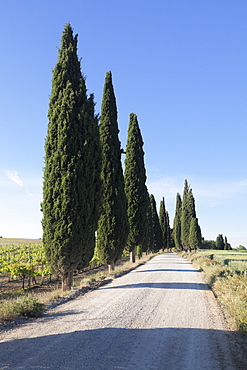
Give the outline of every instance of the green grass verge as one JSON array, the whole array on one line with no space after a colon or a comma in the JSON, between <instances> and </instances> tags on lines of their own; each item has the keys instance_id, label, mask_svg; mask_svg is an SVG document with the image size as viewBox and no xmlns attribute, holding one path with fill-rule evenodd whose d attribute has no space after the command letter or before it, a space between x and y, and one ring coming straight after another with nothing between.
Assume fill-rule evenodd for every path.
<instances>
[{"instance_id":1,"label":"green grass verge","mask_svg":"<svg viewBox=\"0 0 247 370\"><path fill-rule=\"evenodd\" d=\"M243 252L207 250L209 251L204 250L188 254L182 252L182 256L190 260L195 266L203 271L205 280L210 286L221 303L234 329L242 331L247 335L247 253Z\"/></svg>"}]
</instances>

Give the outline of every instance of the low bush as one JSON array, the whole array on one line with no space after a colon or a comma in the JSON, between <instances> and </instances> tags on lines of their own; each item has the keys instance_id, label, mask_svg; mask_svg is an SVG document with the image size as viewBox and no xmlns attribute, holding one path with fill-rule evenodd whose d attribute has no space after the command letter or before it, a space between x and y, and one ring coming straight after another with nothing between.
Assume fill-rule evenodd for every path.
<instances>
[{"instance_id":1,"label":"low bush","mask_svg":"<svg viewBox=\"0 0 247 370\"><path fill-rule=\"evenodd\" d=\"M39 317L42 313L44 309L44 305L40 303L39 303L37 299L33 297L29 297L21 296L23 297L19 297L16 299L9 300L7 301L3 301L0 306L0 317L2 321L11 320L13 320L19 317Z\"/></svg>"}]
</instances>

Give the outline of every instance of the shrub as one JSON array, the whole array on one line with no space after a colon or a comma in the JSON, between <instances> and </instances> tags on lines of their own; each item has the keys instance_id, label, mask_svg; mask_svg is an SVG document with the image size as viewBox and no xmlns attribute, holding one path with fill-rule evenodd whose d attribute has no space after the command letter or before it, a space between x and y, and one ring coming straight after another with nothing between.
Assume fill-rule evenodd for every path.
<instances>
[{"instance_id":1,"label":"shrub","mask_svg":"<svg viewBox=\"0 0 247 370\"><path fill-rule=\"evenodd\" d=\"M39 317L42 313L44 309L44 305L38 302L36 298L32 297L20 297L14 300L9 300L1 303L0 308L0 320L2 321L9 320L13 320L19 317Z\"/></svg>"}]
</instances>

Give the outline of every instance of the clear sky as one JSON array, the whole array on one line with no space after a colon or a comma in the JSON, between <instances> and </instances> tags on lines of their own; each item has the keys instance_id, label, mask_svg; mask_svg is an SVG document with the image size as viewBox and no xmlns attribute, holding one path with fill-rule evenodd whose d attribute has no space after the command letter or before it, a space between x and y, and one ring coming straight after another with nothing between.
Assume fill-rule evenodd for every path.
<instances>
[{"instance_id":1,"label":"clear sky","mask_svg":"<svg viewBox=\"0 0 247 370\"><path fill-rule=\"evenodd\" d=\"M204 238L215 240L218 234L226 235L233 247L243 244L247 247L247 172L246 168L247 146L247 0L100 0L88 1L82 0L9 0L0 2L1 21L0 26L1 47L0 68L1 79L0 100L0 125L1 129L0 164L0 237L42 238L40 203L42 199L42 177L44 161L44 142L47 130L47 115L53 68L56 63L63 27L69 21L78 37L78 54L82 61L82 70L85 76L88 93L95 93L96 112L100 112L103 86L106 72L111 69L118 109L118 119L121 144L125 148L129 116L132 112L137 114L144 141L145 159L149 191L155 195L158 208L160 201L164 195L172 226L177 191L182 195L185 178L190 183L195 198L197 214Z\"/></svg>"}]
</instances>

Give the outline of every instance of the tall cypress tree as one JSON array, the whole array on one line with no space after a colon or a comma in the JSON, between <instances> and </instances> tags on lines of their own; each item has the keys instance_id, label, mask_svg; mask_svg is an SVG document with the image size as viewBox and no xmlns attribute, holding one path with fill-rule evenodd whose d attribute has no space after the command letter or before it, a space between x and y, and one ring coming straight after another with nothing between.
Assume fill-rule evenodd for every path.
<instances>
[{"instance_id":1,"label":"tall cypress tree","mask_svg":"<svg viewBox=\"0 0 247 370\"><path fill-rule=\"evenodd\" d=\"M166 228L167 226L166 232L167 236L166 243L166 248L169 249L171 248L173 243L172 236L172 231L170 227L170 225L169 214L167 210L166 211Z\"/></svg>"},{"instance_id":2,"label":"tall cypress tree","mask_svg":"<svg viewBox=\"0 0 247 370\"><path fill-rule=\"evenodd\" d=\"M151 203L149 193L147 193L147 202L148 206L147 211L147 223L146 234L145 243L143 246L143 252L146 252L146 254L150 253L153 249L154 236L153 225L152 214Z\"/></svg>"},{"instance_id":3,"label":"tall cypress tree","mask_svg":"<svg viewBox=\"0 0 247 370\"><path fill-rule=\"evenodd\" d=\"M114 268L114 264L121 256L127 240L128 232L127 202L124 190L124 180L121 162L121 153L120 142L118 136L117 109L115 96L112 81L112 73L107 71L104 86L99 131L100 129L100 139L102 151L102 166L101 177L103 189L102 196L102 202L100 216L98 224L97 237L97 254L103 263L107 263L110 268Z\"/></svg>"},{"instance_id":4,"label":"tall cypress tree","mask_svg":"<svg viewBox=\"0 0 247 370\"><path fill-rule=\"evenodd\" d=\"M191 201L189 194L190 188L188 184L187 180L185 180L184 187L182 203L181 223L181 243L182 241L183 248L187 250L189 247L189 243L190 223L191 219L190 204L190 199Z\"/></svg>"},{"instance_id":5,"label":"tall cypress tree","mask_svg":"<svg viewBox=\"0 0 247 370\"><path fill-rule=\"evenodd\" d=\"M152 247L153 252L158 252L162 247L162 233L158 215L156 206L156 202L153 194L150 195L151 213L153 229L153 249Z\"/></svg>"},{"instance_id":6,"label":"tall cypress tree","mask_svg":"<svg viewBox=\"0 0 247 370\"><path fill-rule=\"evenodd\" d=\"M131 261L135 263L135 254L137 245L142 250L146 241L147 227L147 214L148 210L147 195L148 193L146 185L146 173L144 161L143 141L136 114L131 113L129 122L127 143L126 148L125 171L124 175L125 185L125 192L127 199L128 208L127 209L129 225L130 228L127 241L127 245L130 252Z\"/></svg>"},{"instance_id":7,"label":"tall cypress tree","mask_svg":"<svg viewBox=\"0 0 247 370\"><path fill-rule=\"evenodd\" d=\"M182 201L181 197L179 193L177 193L176 200L176 206L174 219L173 224L173 235L175 246L178 249L182 250L181 235L181 223L182 205Z\"/></svg>"},{"instance_id":8,"label":"tall cypress tree","mask_svg":"<svg viewBox=\"0 0 247 370\"><path fill-rule=\"evenodd\" d=\"M230 244L228 243L226 235L224 238L224 249L227 250L231 250L232 249Z\"/></svg>"},{"instance_id":9,"label":"tall cypress tree","mask_svg":"<svg viewBox=\"0 0 247 370\"><path fill-rule=\"evenodd\" d=\"M219 234L216 239L216 249L220 250L224 250L224 239L222 234Z\"/></svg>"},{"instance_id":10,"label":"tall cypress tree","mask_svg":"<svg viewBox=\"0 0 247 370\"><path fill-rule=\"evenodd\" d=\"M49 120L48 129L45 145L45 160L42 209L43 213L43 241L47 259L53 271L62 275L63 289L69 289L72 283L73 270L80 265L85 265L92 256L94 246L92 241L96 223L94 217L97 213L97 209L95 193L96 189L95 182L99 185L97 181L97 165L92 154L92 146L97 148L97 121L94 116L94 111L92 101L87 99L85 82L81 73L80 63L77 56L77 36L73 37L73 31L69 23L64 28L60 48L58 54L58 61L53 71L52 87L48 115Z\"/></svg>"},{"instance_id":11,"label":"tall cypress tree","mask_svg":"<svg viewBox=\"0 0 247 370\"><path fill-rule=\"evenodd\" d=\"M95 116L95 109L94 96L92 93L88 99L87 108L86 106L83 113L84 121L84 131L85 135L84 148L84 160L85 164L84 171L84 177L86 181L86 190L84 199L85 215L83 231L84 233L84 243L88 247L84 249L84 253L77 268L81 269L88 265L93 256L96 243L95 232L96 234L99 215L99 206L101 202L102 188L102 183L100 177L102 160L102 156L99 135L99 120L98 116Z\"/></svg>"},{"instance_id":12,"label":"tall cypress tree","mask_svg":"<svg viewBox=\"0 0 247 370\"><path fill-rule=\"evenodd\" d=\"M181 221L181 241L184 249L188 249L191 250L190 241L189 242L190 236L190 230L191 220L192 218L196 218L195 201L192 191L192 190L188 184L187 180L185 180L184 187L182 206Z\"/></svg>"},{"instance_id":13,"label":"tall cypress tree","mask_svg":"<svg viewBox=\"0 0 247 370\"><path fill-rule=\"evenodd\" d=\"M162 236L162 250L164 251L165 248L167 248L168 242L169 227L167 221L167 213L165 205L165 201L164 196L160 203L159 218L161 228Z\"/></svg>"}]
</instances>

